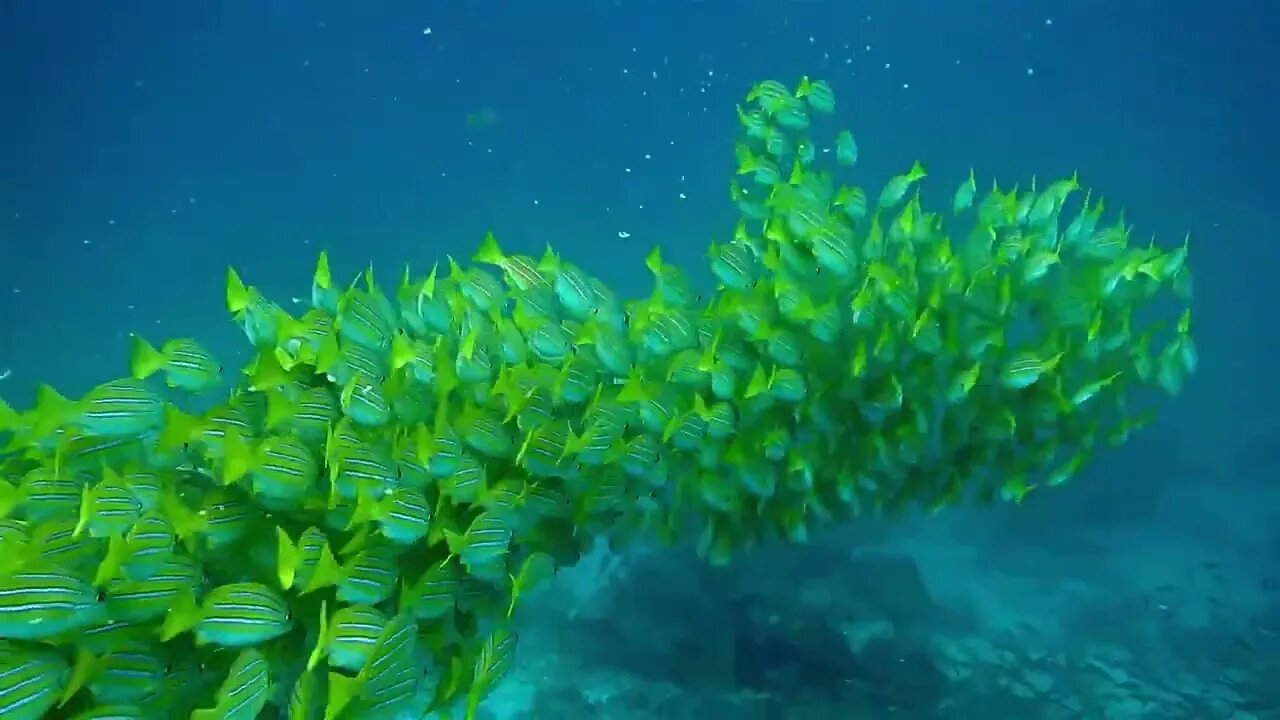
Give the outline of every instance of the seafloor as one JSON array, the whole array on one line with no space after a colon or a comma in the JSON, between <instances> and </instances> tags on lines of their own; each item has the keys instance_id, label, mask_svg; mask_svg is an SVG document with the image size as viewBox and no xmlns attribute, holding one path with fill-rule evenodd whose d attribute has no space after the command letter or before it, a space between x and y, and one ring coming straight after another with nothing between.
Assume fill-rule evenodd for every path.
<instances>
[{"instance_id":1,"label":"seafloor","mask_svg":"<svg viewBox=\"0 0 1280 720\"><path fill-rule=\"evenodd\" d=\"M1137 506L1097 511L1090 522L1058 522L1047 494L1039 508L968 510L911 522L872 523L828 533L806 546L765 548L742 557L731 568L711 568L687 554L657 549L620 556L598 551L540 594L523 621L519 665L481 711L485 719L570 718L609 720L918 718L1143 720L1280 718L1280 624L1272 581L1250 570L1278 530L1232 526L1231 499L1208 483L1179 486ZM1193 528L1169 519L1196 516Z\"/></svg>"}]
</instances>

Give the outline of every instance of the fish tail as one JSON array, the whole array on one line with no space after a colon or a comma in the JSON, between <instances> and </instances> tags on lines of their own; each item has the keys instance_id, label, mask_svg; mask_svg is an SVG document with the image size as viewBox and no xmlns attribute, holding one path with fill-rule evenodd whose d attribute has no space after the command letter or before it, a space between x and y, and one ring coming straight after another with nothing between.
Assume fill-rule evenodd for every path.
<instances>
[{"instance_id":1,"label":"fish tail","mask_svg":"<svg viewBox=\"0 0 1280 720\"><path fill-rule=\"evenodd\" d=\"M164 355L139 334L131 334L130 369L132 376L137 379L144 379L154 374L162 369L167 361Z\"/></svg>"},{"instance_id":2,"label":"fish tail","mask_svg":"<svg viewBox=\"0 0 1280 720\"><path fill-rule=\"evenodd\" d=\"M227 267L225 297L228 311L233 314L242 313L251 303L250 292L241 279L234 267Z\"/></svg>"},{"instance_id":3,"label":"fish tail","mask_svg":"<svg viewBox=\"0 0 1280 720\"><path fill-rule=\"evenodd\" d=\"M505 256L492 231L487 231L479 248L473 258L475 262L498 266L502 264L505 259Z\"/></svg>"}]
</instances>

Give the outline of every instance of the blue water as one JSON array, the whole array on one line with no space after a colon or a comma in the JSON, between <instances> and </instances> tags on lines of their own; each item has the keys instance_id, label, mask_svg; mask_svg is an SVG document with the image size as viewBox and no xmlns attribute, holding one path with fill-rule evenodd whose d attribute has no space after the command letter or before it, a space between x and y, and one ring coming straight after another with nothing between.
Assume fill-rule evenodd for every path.
<instances>
[{"instance_id":1,"label":"blue water","mask_svg":"<svg viewBox=\"0 0 1280 720\"><path fill-rule=\"evenodd\" d=\"M547 242L628 296L648 288L641 260L655 243L673 263L701 269L706 244L732 233L733 107L756 79L822 76L837 90L841 122L860 139L859 169L873 185L922 158L930 169L925 201L943 202L971 167L1009 183L1078 172L1145 235L1173 244L1191 232L1201 372L1153 428L1128 447L1106 454L1074 485L1008 510L963 511L934 522L845 529L809 548L710 578L685 556L626 557L613 575L583 569L547 600L545 652L527 652L504 713L510 717L677 717L730 685L709 659L686 666L655 649L743 634L707 595L748 595L771 619L830 612L856 623L890 621L899 640L867 665L882 669L918 656L938 667L937 647L977 637L1070 654L1085 666L1090 642L1130 653L1110 662L1149 687L1179 685L1164 676L1186 672L1242 699L1187 707L1164 695L1119 717L1277 717L1274 671L1280 664L1280 448L1276 276L1280 264L1277 12L1263 3L974 0L476 2L233 0L212 2L0 2L0 317L0 394L21 404L41 381L72 395L123 371L127 335L202 337L232 365L243 348L220 300L226 264L278 299L304 295L320 247L347 273L371 263L390 277L407 261L419 272L447 253L466 258L487 229L512 250L535 253ZM999 676L947 680L947 693L980 698L1003 717L1104 717L1063 698L1100 695L1113 676L1035 661L1054 675L1055 688L1028 701ZM848 548L889 553L913 568L926 603L867 602ZM959 699L947 710L922 710L904 698L923 692L871 673L877 691L858 717L977 717ZM698 706L743 717L825 717L798 694L759 706ZM1030 640L1011 629L1052 616L1055 627ZM722 625L680 626L701 607ZM573 696L573 676L606 688ZM1270 671L1272 690L1244 677Z\"/></svg>"}]
</instances>

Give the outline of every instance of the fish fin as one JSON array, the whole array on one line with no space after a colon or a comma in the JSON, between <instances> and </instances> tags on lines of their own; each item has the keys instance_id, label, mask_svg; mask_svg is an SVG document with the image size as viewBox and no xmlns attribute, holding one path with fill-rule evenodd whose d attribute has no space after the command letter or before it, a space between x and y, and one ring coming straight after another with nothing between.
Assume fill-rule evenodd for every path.
<instances>
[{"instance_id":1,"label":"fish fin","mask_svg":"<svg viewBox=\"0 0 1280 720\"><path fill-rule=\"evenodd\" d=\"M246 441L239 432L229 430L224 433L224 456L222 462L222 475L221 480L224 485L232 485L246 475L252 467L252 453Z\"/></svg>"},{"instance_id":2,"label":"fish fin","mask_svg":"<svg viewBox=\"0 0 1280 720\"><path fill-rule=\"evenodd\" d=\"M20 487L6 481L0 481L0 520L9 516L22 502L25 494Z\"/></svg>"},{"instance_id":3,"label":"fish fin","mask_svg":"<svg viewBox=\"0 0 1280 720\"><path fill-rule=\"evenodd\" d=\"M310 672L320 661L324 654L324 649L327 641L328 629L327 601L322 601L320 612L319 630L316 644L309 656L306 667L306 672Z\"/></svg>"},{"instance_id":4,"label":"fish fin","mask_svg":"<svg viewBox=\"0 0 1280 720\"><path fill-rule=\"evenodd\" d=\"M324 712L324 720L335 720L354 698L360 689L357 679L340 673L332 672L328 676L328 698Z\"/></svg>"},{"instance_id":5,"label":"fish fin","mask_svg":"<svg viewBox=\"0 0 1280 720\"><path fill-rule=\"evenodd\" d=\"M266 428L273 431L293 417L297 409L297 405L282 392L277 391L268 394L267 401Z\"/></svg>"},{"instance_id":6,"label":"fish fin","mask_svg":"<svg viewBox=\"0 0 1280 720\"><path fill-rule=\"evenodd\" d=\"M498 266L501 266L506 257L496 239L496 237L492 231L487 231L483 239L479 248L473 258L474 262Z\"/></svg>"},{"instance_id":7,"label":"fish fin","mask_svg":"<svg viewBox=\"0 0 1280 720\"><path fill-rule=\"evenodd\" d=\"M309 581L301 594L306 594L324 587L337 584L342 578L342 569L326 542L320 552L320 557Z\"/></svg>"},{"instance_id":8,"label":"fish fin","mask_svg":"<svg viewBox=\"0 0 1280 720\"><path fill-rule=\"evenodd\" d=\"M443 532L446 542L451 554L458 554L466 549L466 542L465 535L457 533L452 530L445 528Z\"/></svg>"},{"instance_id":9,"label":"fish fin","mask_svg":"<svg viewBox=\"0 0 1280 720\"><path fill-rule=\"evenodd\" d=\"M194 438L200 427L200 420L183 412L171 404L164 407L164 423L160 433L158 444L161 451L173 450L185 447Z\"/></svg>"},{"instance_id":10,"label":"fish fin","mask_svg":"<svg viewBox=\"0 0 1280 720\"><path fill-rule=\"evenodd\" d=\"M235 269L229 266L226 275L226 303L228 311L233 314L241 312L249 306L251 301L250 293Z\"/></svg>"},{"instance_id":11,"label":"fish fin","mask_svg":"<svg viewBox=\"0 0 1280 720\"><path fill-rule=\"evenodd\" d=\"M76 652L71 675L64 689L58 704L59 708L65 705L85 684L97 669L98 658L87 650L80 648Z\"/></svg>"},{"instance_id":12,"label":"fish fin","mask_svg":"<svg viewBox=\"0 0 1280 720\"><path fill-rule=\"evenodd\" d=\"M92 583L98 587L104 587L109 581L117 576L121 567L128 556L128 546L123 536L117 534L109 537L107 553L97 569Z\"/></svg>"},{"instance_id":13,"label":"fish fin","mask_svg":"<svg viewBox=\"0 0 1280 720\"><path fill-rule=\"evenodd\" d=\"M219 709L215 708L204 708L193 710L189 720L222 720L223 715Z\"/></svg>"},{"instance_id":14,"label":"fish fin","mask_svg":"<svg viewBox=\"0 0 1280 720\"><path fill-rule=\"evenodd\" d=\"M162 369L166 363L166 358L164 354L153 346L139 334L131 334L130 369L132 376L137 379L144 379L154 374Z\"/></svg>"},{"instance_id":15,"label":"fish fin","mask_svg":"<svg viewBox=\"0 0 1280 720\"><path fill-rule=\"evenodd\" d=\"M73 532L73 537L80 537L86 528L92 515L92 506L94 498L94 485L87 484L82 487L81 498L79 506L77 523Z\"/></svg>"},{"instance_id":16,"label":"fish fin","mask_svg":"<svg viewBox=\"0 0 1280 720\"><path fill-rule=\"evenodd\" d=\"M296 572L300 557L300 552L298 548L283 528L277 526L277 576L282 589L286 590L292 587L296 576Z\"/></svg>"},{"instance_id":17,"label":"fish fin","mask_svg":"<svg viewBox=\"0 0 1280 720\"><path fill-rule=\"evenodd\" d=\"M313 276L313 283L317 286L326 290L331 289L332 285L332 277L327 252L322 249L318 257L316 267Z\"/></svg>"},{"instance_id":18,"label":"fish fin","mask_svg":"<svg viewBox=\"0 0 1280 720\"><path fill-rule=\"evenodd\" d=\"M194 596L190 591L179 593L173 606L168 610L160 630L161 641L166 642L183 633L194 628L200 619L200 612Z\"/></svg>"}]
</instances>

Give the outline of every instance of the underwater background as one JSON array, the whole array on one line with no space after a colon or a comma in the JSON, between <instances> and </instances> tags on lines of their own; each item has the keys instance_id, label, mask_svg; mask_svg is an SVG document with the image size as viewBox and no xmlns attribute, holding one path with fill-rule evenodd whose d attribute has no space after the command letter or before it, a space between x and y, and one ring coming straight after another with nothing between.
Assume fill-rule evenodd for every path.
<instances>
[{"instance_id":1,"label":"underwater background","mask_svg":"<svg viewBox=\"0 0 1280 720\"><path fill-rule=\"evenodd\" d=\"M464 2L240 0L206 3L6 0L0 16L0 395L25 401L42 381L74 395L124 371L128 334L200 337L232 367L250 359L222 305L224 270L230 263L271 297L305 296L317 251L326 248L336 268L423 266L448 254L467 258L488 229L511 251L537 255L546 242L628 298L648 292L644 256L659 243L667 262L701 271L708 241L729 237L737 215L725 187L734 170L735 105L757 79L822 76L838 93L840 122L859 136L861 174L881 179L923 158L939 202L974 167L1007 183L1079 173L1137 227L1170 245L1191 232L1200 371L1154 425L1127 445L1101 454L1081 478L1022 502L828 529L803 546L765 546L714 569L686 549L599 550L559 576L522 618L519 661L480 715L495 718L1280 718L1280 460L1275 303L1279 142L1275 92L1275 12L1262 3L852 1L846 2Z\"/></svg>"}]
</instances>

